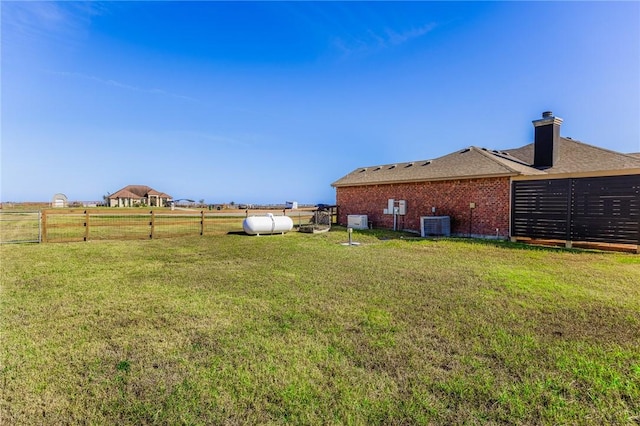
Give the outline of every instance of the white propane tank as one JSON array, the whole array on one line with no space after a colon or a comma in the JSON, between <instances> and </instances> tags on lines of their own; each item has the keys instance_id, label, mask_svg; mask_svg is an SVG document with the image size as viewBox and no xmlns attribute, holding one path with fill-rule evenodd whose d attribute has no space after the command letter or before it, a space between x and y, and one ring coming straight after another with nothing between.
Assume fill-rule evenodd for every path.
<instances>
[{"instance_id":1,"label":"white propane tank","mask_svg":"<svg viewBox=\"0 0 640 426\"><path fill-rule=\"evenodd\" d=\"M243 224L244 232L251 235L271 234L278 233L285 233L292 230L293 226L293 220L287 216L275 216L269 212L266 216L251 216L244 219Z\"/></svg>"}]
</instances>

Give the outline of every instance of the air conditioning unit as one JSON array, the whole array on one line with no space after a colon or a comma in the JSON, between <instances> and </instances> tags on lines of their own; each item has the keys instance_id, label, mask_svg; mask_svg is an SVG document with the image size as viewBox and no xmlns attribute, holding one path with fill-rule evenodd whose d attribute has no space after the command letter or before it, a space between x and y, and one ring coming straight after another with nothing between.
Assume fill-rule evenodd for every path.
<instances>
[{"instance_id":1,"label":"air conditioning unit","mask_svg":"<svg viewBox=\"0 0 640 426\"><path fill-rule=\"evenodd\" d=\"M421 237L436 236L450 236L450 216L424 216L420 218L421 230Z\"/></svg>"},{"instance_id":2,"label":"air conditioning unit","mask_svg":"<svg viewBox=\"0 0 640 426\"><path fill-rule=\"evenodd\" d=\"M368 216L366 215L349 215L347 216L348 222L348 227L354 229L368 229Z\"/></svg>"}]
</instances>

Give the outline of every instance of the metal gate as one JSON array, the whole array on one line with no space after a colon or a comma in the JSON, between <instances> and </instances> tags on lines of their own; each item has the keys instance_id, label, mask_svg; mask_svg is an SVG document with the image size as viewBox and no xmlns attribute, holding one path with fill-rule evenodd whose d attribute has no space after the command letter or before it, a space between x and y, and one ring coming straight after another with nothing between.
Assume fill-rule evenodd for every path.
<instances>
[{"instance_id":1,"label":"metal gate","mask_svg":"<svg viewBox=\"0 0 640 426\"><path fill-rule=\"evenodd\" d=\"M16 243L41 242L41 216L39 211L16 211L12 212L8 211L0 210L0 243Z\"/></svg>"},{"instance_id":2,"label":"metal gate","mask_svg":"<svg viewBox=\"0 0 640 426\"><path fill-rule=\"evenodd\" d=\"M512 236L519 237L627 244L640 244L640 175L626 175L622 176L540 180L528 181L516 181L512 182L511 232Z\"/></svg>"}]
</instances>

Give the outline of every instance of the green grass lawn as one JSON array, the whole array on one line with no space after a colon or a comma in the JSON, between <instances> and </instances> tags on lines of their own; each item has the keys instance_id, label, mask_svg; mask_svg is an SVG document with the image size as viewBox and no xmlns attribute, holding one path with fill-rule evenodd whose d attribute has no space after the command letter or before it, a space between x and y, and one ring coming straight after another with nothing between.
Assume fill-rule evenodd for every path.
<instances>
[{"instance_id":1,"label":"green grass lawn","mask_svg":"<svg viewBox=\"0 0 640 426\"><path fill-rule=\"evenodd\" d=\"M361 246L342 246L348 237L344 229L316 235L292 232L285 235L256 237L225 235L143 241L0 245L2 286L0 295L1 359L0 424L234 424L638 424L640 416L640 255L529 248L510 243L390 238L376 231L355 232L353 237Z\"/></svg>"}]
</instances>

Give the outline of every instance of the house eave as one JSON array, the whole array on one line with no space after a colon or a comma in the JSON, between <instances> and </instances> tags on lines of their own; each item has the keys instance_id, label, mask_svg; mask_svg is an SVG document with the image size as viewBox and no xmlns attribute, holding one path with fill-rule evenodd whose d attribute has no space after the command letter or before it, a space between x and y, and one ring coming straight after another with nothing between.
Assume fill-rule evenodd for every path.
<instances>
[{"instance_id":1,"label":"house eave","mask_svg":"<svg viewBox=\"0 0 640 426\"><path fill-rule=\"evenodd\" d=\"M350 183L346 183L342 184L337 182L332 183L331 186L335 188L342 187L367 186L378 185L382 185L405 184L410 183L433 182L480 179L490 178L511 177L517 176L520 174L515 172L513 173L485 174L478 175L456 176L452 176L432 178L406 179L401 180L373 181ZM539 177L542 175L535 175Z\"/></svg>"}]
</instances>

